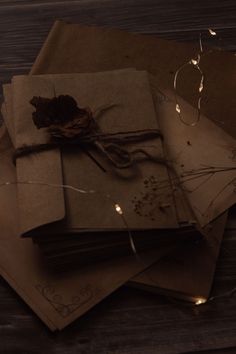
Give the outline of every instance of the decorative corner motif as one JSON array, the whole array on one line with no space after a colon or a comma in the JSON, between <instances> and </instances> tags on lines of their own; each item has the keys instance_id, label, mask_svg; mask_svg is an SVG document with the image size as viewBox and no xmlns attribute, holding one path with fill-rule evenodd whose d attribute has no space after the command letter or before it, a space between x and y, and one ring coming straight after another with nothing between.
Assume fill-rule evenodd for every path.
<instances>
[{"instance_id":1,"label":"decorative corner motif","mask_svg":"<svg viewBox=\"0 0 236 354\"><path fill-rule=\"evenodd\" d=\"M69 302L64 300L62 295L58 294L55 289L51 284L44 284L46 285L37 284L35 287L44 298L44 299L48 301L52 307L56 310L61 317L66 318L79 308L90 301L100 292L98 288L93 288L91 284L86 285L86 286L81 288L76 296L72 296Z\"/></svg>"},{"instance_id":2,"label":"decorative corner motif","mask_svg":"<svg viewBox=\"0 0 236 354\"><path fill-rule=\"evenodd\" d=\"M151 221L155 221L157 216L160 212L165 213L167 208L171 207L165 200L167 195L162 192L169 186L167 184L163 184L158 181L156 177L153 175L143 181L145 192L141 191L139 197L135 196L132 200L132 204L134 205L134 211L138 216L145 217L149 218Z\"/></svg>"}]
</instances>

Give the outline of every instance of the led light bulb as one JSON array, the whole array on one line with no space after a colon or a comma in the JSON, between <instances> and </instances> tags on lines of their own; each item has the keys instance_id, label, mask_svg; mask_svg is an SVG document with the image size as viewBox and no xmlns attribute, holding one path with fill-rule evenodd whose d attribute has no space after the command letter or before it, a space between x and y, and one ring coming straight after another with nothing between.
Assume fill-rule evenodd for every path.
<instances>
[{"instance_id":1,"label":"led light bulb","mask_svg":"<svg viewBox=\"0 0 236 354\"><path fill-rule=\"evenodd\" d=\"M199 62L195 59L191 59L191 63L194 65L197 65L198 63Z\"/></svg>"},{"instance_id":2,"label":"led light bulb","mask_svg":"<svg viewBox=\"0 0 236 354\"><path fill-rule=\"evenodd\" d=\"M180 114L181 111L180 110L179 104L176 104L176 111Z\"/></svg>"},{"instance_id":3,"label":"led light bulb","mask_svg":"<svg viewBox=\"0 0 236 354\"><path fill-rule=\"evenodd\" d=\"M204 87L203 85L203 81L201 80L199 87L199 92L202 92Z\"/></svg>"},{"instance_id":4,"label":"led light bulb","mask_svg":"<svg viewBox=\"0 0 236 354\"><path fill-rule=\"evenodd\" d=\"M203 304L207 302L208 301L204 298L197 298L195 302L195 306L196 304L197 306Z\"/></svg>"},{"instance_id":5,"label":"led light bulb","mask_svg":"<svg viewBox=\"0 0 236 354\"><path fill-rule=\"evenodd\" d=\"M122 209L121 208L119 205L120 204L115 204L115 210L116 210L118 214L122 215L123 213Z\"/></svg>"},{"instance_id":6,"label":"led light bulb","mask_svg":"<svg viewBox=\"0 0 236 354\"><path fill-rule=\"evenodd\" d=\"M213 36L216 36L216 32L211 29L208 29L209 33Z\"/></svg>"}]
</instances>

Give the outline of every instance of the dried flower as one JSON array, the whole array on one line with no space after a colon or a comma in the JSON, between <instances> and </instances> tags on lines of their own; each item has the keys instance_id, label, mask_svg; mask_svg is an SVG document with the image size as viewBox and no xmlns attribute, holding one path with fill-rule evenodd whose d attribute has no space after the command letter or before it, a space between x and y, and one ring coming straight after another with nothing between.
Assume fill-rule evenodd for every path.
<instances>
[{"instance_id":1,"label":"dried flower","mask_svg":"<svg viewBox=\"0 0 236 354\"><path fill-rule=\"evenodd\" d=\"M30 102L37 110L32 114L32 118L34 122L38 129L44 128L48 128L48 129L53 138L75 138L79 136L83 136L87 134L92 132L96 125L94 119L93 119L91 110L88 108L82 108L78 107L77 103L74 98L68 95L61 95L51 99L47 98L39 97L34 96Z\"/></svg>"}]
</instances>

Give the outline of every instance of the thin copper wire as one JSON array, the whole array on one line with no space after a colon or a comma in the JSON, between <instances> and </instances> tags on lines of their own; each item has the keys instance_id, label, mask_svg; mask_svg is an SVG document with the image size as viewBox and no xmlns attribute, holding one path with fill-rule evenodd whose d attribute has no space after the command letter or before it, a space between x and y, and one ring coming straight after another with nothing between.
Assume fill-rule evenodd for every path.
<instances>
[{"instance_id":1,"label":"thin copper wire","mask_svg":"<svg viewBox=\"0 0 236 354\"><path fill-rule=\"evenodd\" d=\"M174 77L174 90L175 96L176 110L182 123L191 126L195 126L199 122L201 114L201 104L202 94L204 90L204 84L205 76L199 65L202 55L207 55L210 51L204 54L203 48L202 37L202 33L200 33L199 38L199 44L200 54L199 52L196 59L193 58L186 63L180 66L177 70ZM177 80L182 70L188 65L192 65L201 75L198 91L199 91L199 95L197 105L197 117L195 122L189 123L184 120L181 113L180 105L177 98ZM74 191L78 193L87 194L101 194L105 197L112 202L112 206L121 218L124 225L128 233L130 245L133 254L137 257L139 261L142 261L140 257L137 252L133 238L123 211L121 206L108 194L103 193L92 190L87 190L78 188L70 185L61 184L53 184L44 182L34 181L25 181L13 182L7 181L9 182L0 183L0 187L11 185L15 185L19 184L30 185L34 184L37 185L43 185L52 187L57 188L69 189ZM215 167L210 167L203 171L205 169L200 169L198 172L192 171L184 175L182 179L178 184L181 184L189 180L199 178L205 175L210 174L217 172L222 172L220 167L218 171L214 171ZM220 298L232 296L236 292L236 288L233 289L225 293L205 299L200 298L196 300L195 305L202 305L210 301L216 300ZM215 36L217 35L215 31L208 29L210 35ZM166 181L162 181L163 185L158 189L167 188ZM156 282L152 279L151 280L155 282Z\"/></svg>"},{"instance_id":2,"label":"thin copper wire","mask_svg":"<svg viewBox=\"0 0 236 354\"><path fill-rule=\"evenodd\" d=\"M128 233L130 245L132 252L135 256L138 261L145 265L142 259L136 250L135 243L133 239L131 231L129 227L123 211L119 203L118 203L108 194L98 192L92 189L91 190L87 190L75 187L71 185L61 184L56 184L37 181L33 181L29 180L30 181L21 181L13 182L9 181L0 183L0 188L4 186L15 185L38 185L47 186L55 188L60 188L67 189L83 194L99 194L103 196L112 202L112 205L114 209L118 214L121 218L123 222ZM236 291L236 288L232 288L229 292L225 293L212 297L208 299L202 298L196 299L195 305L199 306L214 300L225 297L230 297L234 295ZM149 274L148 276L155 285L156 282ZM202 177L198 175L192 177L196 178ZM194 172L192 171L189 175L191 176ZM203 173L209 173L208 171ZM188 302L185 303L188 305Z\"/></svg>"},{"instance_id":3,"label":"thin copper wire","mask_svg":"<svg viewBox=\"0 0 236 354\"><path fill-rule=\"evenodd\" d=\"M188 61L188 62L183 64L176 70L173 83L175 100L175 108L181 122L184 124L192 127L197 125L200 119L201 113L201 105L202 95L204 90L204 86L205 76L199 65L201 60L202 55L210 54L211 50L204 53L203 48L202 37L202 33L200 33L199 38L199 45L200 53L197 54L197 58L193 58ZM182 115L181 110L180 104L177 97L177 80L181 72L186 66L190 65L199 72L201 76L199 85L198 90L197 111L197 116L194 122L190 123L185 120ZM216 32L211 29L208 29L209 34L212 36L217 36Z\"/></svg>"},{"instance_id":4,"label":"thin copper wire","mask_svg":"<svg viewBox=\"0 0 236 354\"><path fill-rule=\"evenodd\" d=\"M85 194L100 194L111 202L114 209L121 218L122 221L128 233L130 245L132 252L137 256L137 252L133 238L126 219L124 215L123 211L119 203L112 198L109 194L102 193L94 190L87 190L75 187L71 185L61 184L56 184L44 182L37 181L33 181L29 180L30 181L22 181L12 182L8 181L6 182L0 183L0 187L11 185L40 185L47 186L55 188L60 188L65 189L72 190L78 193Z\"/></svg>"}]
</instances>

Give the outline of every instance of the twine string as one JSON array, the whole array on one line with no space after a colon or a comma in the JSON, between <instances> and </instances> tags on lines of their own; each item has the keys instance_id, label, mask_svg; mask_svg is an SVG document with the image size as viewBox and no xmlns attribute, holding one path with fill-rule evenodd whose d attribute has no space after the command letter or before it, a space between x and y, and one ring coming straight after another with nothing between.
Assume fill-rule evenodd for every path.
<instances>
[{"instance_id":1,"label":"twine string","mask_svg":"<svg viewBox=\"0 0 236 354\"><path fill-rule=\"evenodd\" d=\"M140 149L132 151L128 151L124 146L124 144L141 142L147 140L158 138L162 139L163 137L159 129L148 129L110 133L103 132L95 118L101 117L105 112L118 106L117 104L111 104L100 107L93 114L89 107L83 108L78 107L76 100L72 96L66 95L60 95L52 98L52 99L40 97L33 97L30 102L36 110L32 115L32 119L37 129L46 128L50 136L50 141L45 144L41 144L26 146L22 146L16 149L13 158L14 163L18 157L19 158L30 154L73 145L82 148L95 163L95 159L88 151L89 147L94 147L114 166L121 169L130 167L136 161L135 156L138 152L158 163L164 163L164 159L158 158L156 159L144 150ZM98 167L101 164L97 163Z\"/></svg>"}]
</instances>

